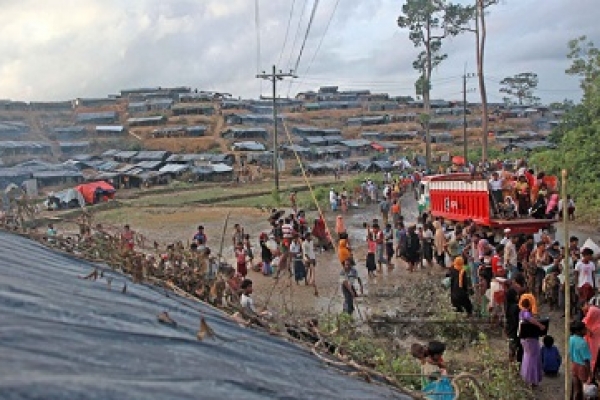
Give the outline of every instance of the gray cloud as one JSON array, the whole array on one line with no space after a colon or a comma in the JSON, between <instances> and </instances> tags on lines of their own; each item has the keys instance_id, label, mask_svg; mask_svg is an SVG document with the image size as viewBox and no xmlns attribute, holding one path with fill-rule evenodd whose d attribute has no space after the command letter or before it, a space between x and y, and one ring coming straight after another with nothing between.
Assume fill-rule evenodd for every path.
<instances>
[{"instance_id":1,"label":"gray cloud","mask_svg":"<svg viewBox=\"0 0 600 400\"><path fill-rule=\"evenodd\" d=\"M250 0L170 0L140 0L124 2L117 0L41 1L27 0L15 1L0 0L0 36L9 39L0 42L0 98L42 100L106 95L127 87L185 85L200 89L229 91L235 95L257 97L262 84L254 77L257 71L254 20L254 2ZM292 87L292 93L327 83L336 83L345 88L354 87L412 95L417 74L412 68L412 62L418 51L408 39L407 33L395 25L402 6L397 0L341 0L321 49L306 73L334 6L335 0L322 0L298 71L301 77ZM490 10L488 17L489 37L485 70L490 78L490 99L499 99L496 82L506 76L525 71L537 72L540 77L540 96L547 101L579 96L577 80L565 76L567 40L585 33L600 45L600 27L595 20L596 0L547 0L543 2L508 0ZM261 70L270 68L280 57L292 0L265 1L260 0ZM433 74L435 97L457 98L465 62L474 70L474 40L471 34L447 42L443 47L450 57ZM303 2L297 2L280 68L285 69L295 62L312 1L307 4L295 50L291 51ZM280 93L286 95L288 84L284 84Z\"/></svg>"}]
</instances>

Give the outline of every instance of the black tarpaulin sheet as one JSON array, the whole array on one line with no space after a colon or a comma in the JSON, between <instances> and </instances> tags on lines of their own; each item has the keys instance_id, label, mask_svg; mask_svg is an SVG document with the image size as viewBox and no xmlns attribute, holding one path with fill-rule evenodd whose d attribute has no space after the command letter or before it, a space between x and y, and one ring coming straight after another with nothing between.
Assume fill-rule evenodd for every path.
<instances>
[{"instance_id":1,"label":"black tarpaulin sheet","mask_svg":"<svg viewBox=\"0 0 600 400\"><path fill-rule=\"evenodd\" d=\"M78 279L93 270L93 265L50 250L34 242L18 236L0 232L0 399L145 399L358 399L407 398L388 388L372 384L341 374L326 366L303 348L256 330L240 327L223 314L203 304L183 299L172 294L166 296L163 290L129 283L125 294L120 292L127 279L111 272L96 281ZM199 341L195 338L201 313L220 338ZM179 324L177 328L161 325L156 316L164 310ZM112 278L111 288L107 283L107 278Z\"/></svg>"}]
</instances>

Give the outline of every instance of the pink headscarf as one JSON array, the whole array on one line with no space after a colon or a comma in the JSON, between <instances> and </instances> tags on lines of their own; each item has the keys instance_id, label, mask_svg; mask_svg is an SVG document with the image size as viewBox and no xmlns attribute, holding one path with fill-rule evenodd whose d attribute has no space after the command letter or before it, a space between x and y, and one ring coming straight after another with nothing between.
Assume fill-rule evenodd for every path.
<instances>
[{"instance_id":1,"label":"pink headscarf","mask_svg":"<svg viewBox=\"0 0 600 400\"><path fill-rule=\"evenodd\" d=\"M592 371L594 370L597 359L598 352L600 348L600 308L594 306L590 306L585 316L582 321L585 325L588 331L585 338L589 346L592 358L591 367Z\"/></svg>"},{"instance_id":2,"label":"pink headscarf","mask_svg":"<svg viewBox=\"0 0 600 400\"><path fill-rule=\"evenodd\" d=\"M551 211L556 207L557 207L559 200L559 195L556 193L555 193L551 195L548 201L546 210L546 214L550 214Z\"/></svg>"}]
</instances>

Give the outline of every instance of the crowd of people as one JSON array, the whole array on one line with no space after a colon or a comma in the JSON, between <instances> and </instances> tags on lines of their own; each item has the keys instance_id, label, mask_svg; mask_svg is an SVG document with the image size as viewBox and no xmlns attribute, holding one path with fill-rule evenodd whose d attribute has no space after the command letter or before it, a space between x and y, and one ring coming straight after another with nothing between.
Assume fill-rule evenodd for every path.
<instances>
[{"instance_id":1,"label":"crowd of people","mask_svg":"<svg viewBox=\"0 0 600 400\"><path fill-rule=\"evenodd\" d=\"M581 248L578 237L572 237L568 244L562 245L546 231L536 235L525 235L506 229L502 240L496 241L472 221L457 225L425 213L419 216L417 223L407 223L402 213L401 196L417 186L423 174L416 173L395 178L386 174L382 185L366 179L351 194L344 188L340 194L331 189L329 197L331 210L337 213L334 233L328 231L323 214L319 215L310 227L304 211L298 209L295 191L290 194L291 212L273 209L268 218L271 229L259 233L256 251L250 234L239 224L234 225L231 235L231 244L234 249L235 267L224 270L225 280L216 290L212 284L221 267L211 254L204 226L199 226L188 249L180 243L168 247L158 260L148 259L148 266L154 275L172 280L180 287L203 298L227 297L238 305L246 314L256 318L267 318L269 313L257 310L252 299L253 283L249 276L250 270L276 278L286 274L298 284L316 285L317 253L334 249L333 243L337 242L337 255L340 265L340 286L343 299L343 311L351 315L356 311L355 298L364 293L359 271L358 249L364 245L364 265L369 279L384 274L384 264L390 272L403 264L409 272L437 267L449 291L449 301L458 313L488 318L503 328L509 340L509 359L520 364L522 378L530 385L538 386L544 375L555 375L559 370L562 360L552 337L548 335L549 321L541 317L540 311L542 303L550 310L565 309L565 286L570 284L574 316L570 354L573 364L574 398L579 398L596 373L596 361L600 347L600 304L596 305L596 269L594 253L590 248ZM517 213L546 218L557 218L564 206L544 181L544 174L533 177L531 170L520 171L514 187ZM351 240L343 218L353 202L376 205L378 216L363 224L364 240ZM492 198L496 205L505 204L505 181L500 173L492 173L489 178ZM136 233L126 225L120 233L118 241L125 251L135 253ZM53 225L49 225L46 233L49 241L55 241L58 234ZM572 271L570 281L566 282L563 266L566 258ZM569 218L574 218L575 206L571 199L567 206ZM543 206L536 207L540 200L546 201Z\"/></svg>"}]
</instances>

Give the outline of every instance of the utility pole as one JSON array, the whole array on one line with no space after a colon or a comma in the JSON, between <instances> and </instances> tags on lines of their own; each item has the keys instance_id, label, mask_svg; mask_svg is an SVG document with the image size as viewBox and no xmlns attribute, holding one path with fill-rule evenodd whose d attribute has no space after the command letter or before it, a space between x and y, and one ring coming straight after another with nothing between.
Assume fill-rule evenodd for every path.
<instances>
[{"instance_id":1,"label":"utility pole","mask_svg":"<svg viewBox=\"0 0 600 400\"><path fill-rule=\"evenodd\" d=\"M465 72L463 75L463 91L462 89L463 95L463 147L465 167L468 165L468 146L467 125L467 79L475 76L471 73L467 74L466 71L466 66L465 68Z\"/></svg>"},{"instance_id":2,"label":"utility pole","mask_svg":"<svg viewBox=\"0 0 600 400\"><path fill-rule=\"evenodd\" d=\"M291 69L289 73L284 73L280 70L278 74L275 65L272 65L272 74L268 74L264 71L255 77L271 81L272 85L272 102L274 126L273 143L273 167L274 171L276 195L279 196L279 168L278 145L278 131L277 108L277 82L287 77L293 78L297 78Z\"/></svg>"}]
</instances>

